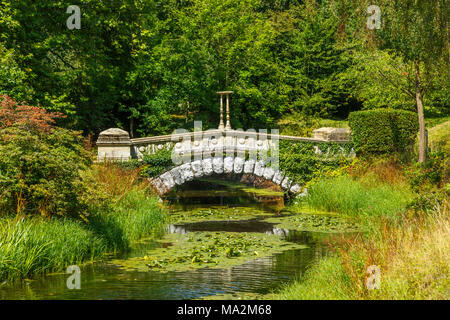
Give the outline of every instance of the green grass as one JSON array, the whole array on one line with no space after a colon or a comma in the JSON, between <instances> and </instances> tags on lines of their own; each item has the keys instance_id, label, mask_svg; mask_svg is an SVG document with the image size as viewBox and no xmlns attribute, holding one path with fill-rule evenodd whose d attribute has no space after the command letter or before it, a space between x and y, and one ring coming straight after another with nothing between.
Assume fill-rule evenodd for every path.
<instances>
[{"instance_id":1,"label":"green grass","mask_svg":"<svg viewBox=\"0 0 450 320\"><path fill-rule=\"evenodd\" d=\"M403 216L401 224L380 222L378 232L369 233L366 237L361 237L347 240L339 250L319 261L298 280L285 285L269 298L286 300L295 299L336 299L340 300L353 299L425 300L436 299L448 300L450 296L450 267L448 263L450 256L450 221L448 213L448 203L444 203L443 207L420 217ZM369 265L376 265L380 268L381 276L380 289L368 290L366 286L367 275L366 270Z\"/></svg>"},{"instance_id":2,"label":"green grass","mask_svg":"<svg viewBox=\"0 0 450 320\"><path fill-rule=\"evenodd\" d=\"M349 128L348 120L338 120L324 119L320 119L319 125L321 125L318 127L327 127L344 128Z\"/></svg>"},{"instance_id":3,"label":"green grass","mask_svg":"<svg viewBox=\"0 0 450 320\"><path fill-rule=\"evenodd\" d=\"M75 264L100 257L108 248L106 241L91 231L80 223L69 219L63 219L53 218L46 221L39 218L28 218L30 219L17 220L3 219L0 223L0 280L22 277L26 277L32 274L37 273L60 269L66 265Z\"/></svg>"},{"instance_id":4,"label":"green grass","mask_svg":"<svg viewBox=\"0 0 450 320\"><path fill-rule=\"evenodd\" d=\"M284 135L288 135L310 137L313 130L323 127L329 127L348 128L349 126L347 120L342 120L322 119L322 118L306 116L302 114L298 113L292 114L286 114L279 120L278 124L281 129L280 133Z\"/></svg>"},{"instance_id":5,"label":"green grass","mask_svg":"<svg viewBox=\"0 0 450 320\"><path fill-rule=\"evenodd\" d=\"M352 294L352 285L348 276L345 272L342 266L341 260L335 256L331 256L320 260L314 267L310 269L299 279L291 283L285 285L276 293L270 298L282 300L346 300L356 298Z\"/></svg>"},{"instance_id":6,"label":"green grass","mask_svg":"<svg viewBox=\"0 0 450 320\"><path fill-rule=\"evenodd\" d=\"M449 155L450 151L450 120L445 122L444 122L437 125L428 129L428 144L431 150L437 152L443 152Z\"/></svg>"},{"instance_id":7,"label":"green grass","mask_svg":"<svg viewBox=\"0 0 450 320\"><path fill-rule=\"evenodd\" d=\"M446 122L450 121L450 116L447 116L443 117L436 117L432 118L428 117L425 118L425 124L427 128L431 128L440 124Z\"/></svg>"},{"instance_id":8,"label":"green grass","mask_svg":"<svg viewBox=\"0 0 450 320\"><path fill-rule=\"evenodd\" d=\"M270 297L274 299L440 299L448 300L450 296L450 231L449 206L446 200L432 210L416 212L407 208L414 195L402 178L397 176L402 172L386 165L372 167L367 174L359 174L359 178L355 179L347 175L323 179L311 186L303 204L311 208L335 212L353 217L357 217L366 232L334 243L331 254L315 264L299 279L284 286ZM367 276L366 271L369 265L379 266L381 271L381 288L376 290L367 290L366 285ZM378 179L373 175L378 171L380 173Z\"/></svg>"},{"instance_id":9,"label":"green grass","mask_svg":"<svg viewBox=\"0 0 450 320\"><path fill-rule=\"evenodd\" d=\"M111 212L101 211L93 215L88 223L83 221L66 218L59 218L43 219L38 217L21 219L13 218L3 218L0 222L0 280L9 280L28 277L37 273L60 270L69 265L102 258L106 253L121 250L126 250L130 243L144 236L162 230L164 220L163 211L158 207L157 198L147 196L144 190L133 189L124 196Z\"/></svg>"},{"instance_id":10,"label":"green grass","mask_svg":"<svg viewBox=\"0 0 450 320\"><path fill-rule=\"evenodd\" d=\"M144 190L139 190L135 189L127 192L117 205L113 211L109 213L105 212L101 212L90 219L90 229L107 240L108 247L113 249L114 251L127 249L130 243L152 233L157 233L162 231L164 222L163 210L158 207L158 198L147 196Z\"/></svg>"},{"instance_id":11,"label":"green grass","mask_svg":"<svg viewBox=\"0 0 450 320\"><path fill-rule=\"evenodd\" d=\"M316 209L339 213L351 216L378 216L393 217L399 212L403 210L408 203L413 198L413 194L407 187L400 185L393 186L386 184L381 184L374 181L373 183L354 180L349 176L341 176L332 178L325 178L310 187L305 201L308 206Z\"/></svg>"}]
</instances>

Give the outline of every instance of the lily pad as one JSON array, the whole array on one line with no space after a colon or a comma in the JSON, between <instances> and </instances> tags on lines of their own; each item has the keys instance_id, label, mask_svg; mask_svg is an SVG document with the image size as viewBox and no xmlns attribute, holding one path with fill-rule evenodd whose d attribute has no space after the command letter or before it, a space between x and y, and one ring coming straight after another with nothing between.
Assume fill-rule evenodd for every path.
<instances>
[{"instance_id":1,"label":"lily pad","mask_svg":"<svg viewBox=\"0 0 450 320\"><path fill-rule=\"evenodd\" d=\"M169 219L171 223L188 222L210 221L233 220L248 220L256 217L260 217L271 216L268 213L256 208L248 207L238 207L216 206L210 206L212 207L199 208L183 210L171 210L169 214Z\"/></svg>"},{"instance_id":2,"label":"lily pad","mask_svg":"<svg viewBox=\"0 0 450 320\"><path fill-rule=\"evenodd\" d=\"M290 249L299 249L308 247L306 246L283 241L279 236L259 233L208 232L194 232L186 234L168 234L163 237L162 242L170 242L174 245L166 248L157 248L149 251L142 257L130 258L126 260L110 260L111 263L125 270L148 271L164 272L173 271L185 271L193 269L206 267L213 268L224 268L245 263L252 260L269 256L275 253Z\"/></svg>"},{"instance_id":3,"label":"lily pad","mask_svg":"<svg viewBox=\"0 0 450 320\"><path fill-rule=\"evenodd\" d=\"M285 228L291 230L321 232L339 233L346 232L356 232L360 231L358 224L350 219L330 214L295 214L290 216L278 217L272 217L265 219L265 221L276 224L280 228Z\"/></svg>"}]
</instances>

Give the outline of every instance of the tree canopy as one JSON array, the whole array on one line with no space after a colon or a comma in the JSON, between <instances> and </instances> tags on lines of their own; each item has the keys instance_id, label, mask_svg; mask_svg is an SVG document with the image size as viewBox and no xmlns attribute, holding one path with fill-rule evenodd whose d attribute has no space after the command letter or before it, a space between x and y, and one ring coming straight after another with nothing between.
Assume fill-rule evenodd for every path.
<instances>
[{"instance_id":1,"label":"tree canopy","mask_svg":"<svg viewBox=\"0 0 450 320\"><path fill-rule=\"evenodd\" d=\"M405 58L418 54L416 38L396 37L396 31L407 16L397 16L395 11L404 9L389 5L389 1L382 1L382 29L373 31L372 41L384 41L371 51L364 46L367 17L365 1L279 0L275 1L239 0L127 0L108 2L88 0L64 1L1 0L0 5L0 94L7 94L16 100L66 115L60 122L67 127L95 133L110 127L122 127L135 136L169 133L179 127L192 128L193 120L203 120L203 128L216 127L219 119L217 90L231 90L232 124L233 128L276 128L280 120L293 114L343 120L350 111L378 107L391 107L410 110L415 103L404 96L412 83L407 81L413 73ZM449 113L448 77L429 68L424 112L438 114ZM69 15L66 10L69 5L79 5L81 13L81 28L71 30L65 25ZM429 29L426 23L410 31L425 45L431 45L427 39L436 37L436 29ZM375 70L380 70L399 86L393 86ZM441 71L448 67L448 57L439 60ZM448 48L448 33L443 45L435 41L433 47ZM403 54L398 47L412 48ZM424 20L438 23L425 15ZM441 8L440 14L445 16L448 12ZM426 58L422 63L434 60ZM445 0L436 1L444 5Z\"/></svg>"}]
</instances>

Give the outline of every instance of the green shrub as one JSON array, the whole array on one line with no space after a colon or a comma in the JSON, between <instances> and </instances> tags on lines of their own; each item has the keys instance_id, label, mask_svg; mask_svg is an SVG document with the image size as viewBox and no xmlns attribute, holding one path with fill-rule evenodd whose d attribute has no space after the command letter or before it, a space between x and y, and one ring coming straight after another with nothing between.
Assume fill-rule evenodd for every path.
<instances>
[{"instance_id":1,"label":"green shrub","mask_svg":"<svg viewBox=\"0 0 450 320\"><path fill-rule=\"evenodd\" d=\"M408 150L413 146L418 129L417 115L412 112L402 110L386 109L375 109L372 110L353 112L349 114L349 123L352 133L352 137L356 152L361 155L376 154L385 154L395 152L404 152Z\"/></svg>"},{"instance_id":2,"label":"green shrub","mask_svg":"<svg viewBox=\"0 0 450 320\"><path fill-rule=\"evenodd\" d=\"M408 168L407 173L408 180L411 186L416 193L416 197L410 206L416 210L430 210L437 206L441 205L445 199L449 199L450 195L450 160L447 154L435 152L432 152L427 155L428 158L426 163L416 163Z\"/></svg>"},{"instance_id":3,"label":"green shrub","mask_svg":"<svg viewBox=\"0 0 450 320\"><path fill-rule=\"evenodd\" d=\"M144 166L141 171L141 174L150 177L155 177L167 170L174 165L171 155L173 149L164 148L152 154L144 154L142 161L142 163Z\"/></svg>"},{"instance_id":4,"label":"green shrub","mask_svg":"<svg viewBox=\"0 0 450 320\"><path fill-rule=\"evenodd\" d=\"M336 169L345 164L352 160L346 157L350 152L352 148L352 143L339 144L335 143L324 143L316 144L309 142L297 142L284 140L279 142L279 168L283 171L292 179L297 183L303 184L321 176L326 172ZM316 146L322 154L316 154L314 148Z\"/></svg>"},{"instance_id":5,"label":"green shrub","mask_svg":"<svg viewBox=\"0 0 450 320\"><path fill-rule=\"evenodd\" d=\"M47 132L36 130L28 130L24 127L13 126L0 129L0 212L9 212L39 214L46 216L50 216L54 214L63 215L70 213L75 215L86 209L82 196L86 189L80 175L81 171L87 167L91 162L89 153L83 148L81 136L66 129L54 128Z\"/></svg>"}]
</instances>

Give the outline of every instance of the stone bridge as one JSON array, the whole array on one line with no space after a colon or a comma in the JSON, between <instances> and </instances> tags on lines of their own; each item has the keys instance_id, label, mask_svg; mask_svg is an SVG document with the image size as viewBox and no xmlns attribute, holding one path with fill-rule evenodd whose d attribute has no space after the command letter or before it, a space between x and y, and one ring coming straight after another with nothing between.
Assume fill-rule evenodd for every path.
<instances>
[{"instance_id":1,"label":"stone bridge","mask_svg":"<svg viewBox=\"0 0 450 320\"><path fill-rule=\"evenodd\" d=\"M117 128L113 128L102 132L97 140L98 152L98 161L126 161L132 159L141 159L146 154L151 154L165 148L171 150L175 158L179 159L179 165L153 179L152 184L158 193L164 195L176 186L192 180L213 175L221 175L243 182L252 183L256 180L264 180L269 181L279 186L287 192L294 194L300 191L301 187L293 181L275 166L274 168L261 159L264 154L269 158L278 155L278 140L321 143L341 143L348 142L348 130L336 128L322 128L314 131L314 138L289 136L248 131L232 130L213 130L179 133L168 135L142 138L130 139L128 132Z\"/></svg>"},{"instance_id":2,"label":"stone bridge","mask_svg":"<svg viewBox=\"0 0 450 320\"><path fill-rule=\"evenodd\" d=\"M194 131L176 130L172 135L166 135L131 139L127 131L116 128L112 128L101 132L97 140L98 152L98 161L127 161L131 159L142 159L145 154L151 154L165 148L172 151L172 158L177 166L164 173L156 178L152 179L152 184L159 194L165 194L177 185L181 185L188 181L212 175L224 175L230 178L239 178L245 182L264 179L273 183L290 193L298 193L302 188L279 170L278 165L267 164L267 159L273 159L278 157L278 144L280 140L289 140L295 142L332 143L344 143L349 141L350 134L348 129L336 128L321 128L313 131L313 138L282 135L278 134L278 130L272 130L270 134L265 130L256 131L252 130L231 130L229 111L229 91L220 92L220 123L218 129L207 130L203 131L200 126L194 125ZM227 96L227 121L225 126L223 122L223 95ZM320 152L317 148L315 152Z\"/></svg>"},{"instance_id":3,"label":"stone bridge","mask_svg":"<svg viewBox=\"0 0 450 320\"><path fill-rule=\"evenodd\" d=\"M230 178L234 178L238 177L241 182L253 182L257 179L263 179L267 181L272 182L279 186L284 190L294 194L300 192L300 186L297 184L293 184L292 180L281 171L272 169L272 167L266 166L263 160L256 161L252 159L246 160L240 157L214 157L201 160L196 160L190 163L186 163L178 166L164 173L158 177L152 180L152 184L159 194L165 194L177 185L181 185L196 178L200 178L207 177L213 174L228 176Z\"/></svg>"}]
</instances>

